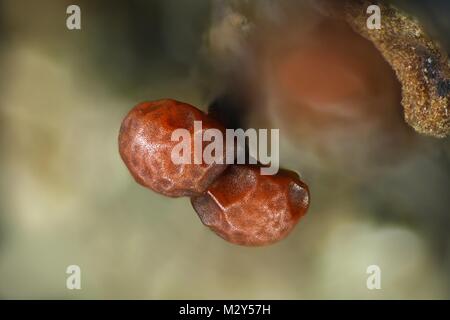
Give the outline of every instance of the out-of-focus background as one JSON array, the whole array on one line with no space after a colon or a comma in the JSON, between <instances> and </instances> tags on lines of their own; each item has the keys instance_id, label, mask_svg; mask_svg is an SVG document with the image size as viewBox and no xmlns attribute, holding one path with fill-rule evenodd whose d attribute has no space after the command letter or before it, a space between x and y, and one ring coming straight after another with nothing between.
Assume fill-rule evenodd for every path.
<instances>
[{"instance_id":1,"label":"out-of-focus background","mask_svg":"<svg viewBox=\"0 0 450 320\"><path fill-rule=\"evenodd\" d=\"M307 299L450 298L450 140L418 136L401 118L400 88L392 71L370 42L355 34L344 23L321 16L316 1L210 1L206 0L98 1L44 1L2 0L0 4L0 163L1 187L0 218L0 298L235 299ZM205 109L214 101L249 127L280 128L281 165L299 172L310 187L313 200L308 214L286 240L269 247L247 248L228 244L201 224L187 199L166 199L136 184L119 157L117 143L118 129L125 114L138 102L169 97L184 101ZM447 51L450 47L450 5L444 1L395 1L401 8L416 16ZM66 289L66 266L78 264L82 271L82 290ZM82 30L66 29L66 7L71 4L80 5ZM366 267L375 264L382 270L381 290L366 289Z\"/></svg>"}]
</instances>

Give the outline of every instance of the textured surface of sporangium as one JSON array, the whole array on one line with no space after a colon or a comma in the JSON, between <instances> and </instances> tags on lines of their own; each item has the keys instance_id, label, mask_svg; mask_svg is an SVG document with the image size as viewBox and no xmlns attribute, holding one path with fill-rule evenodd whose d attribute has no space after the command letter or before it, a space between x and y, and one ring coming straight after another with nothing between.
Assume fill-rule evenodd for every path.
<instances>
[{"instance_id":1,"label":"textured surface of sporangium","mask_svg":"<svg viewBox=\"0 0 450 320\"><path fill-rule=\"evenodd\" d=\"M286 237L306 212L309 206L310 198L307 185L302 182L296 173L284 170L279 171L278 174L272 176L260 174L260 167L251 165L232 165L224 172L222 176L213 183L204 194L191 198L191 202L203 223L221 237L232 243L247 246L259 246L272 244Z\"/></svg>"},{"instance_id":2,"label":"textured surface of sporangium","mask_svg":"<svg viewBox=\"0 0 450 320\"><path fill-rule=\"evenodd\" d=\"M202 135L204 131L211 128L225 130L220 124L209 118L202 112L191 105L170 99L140 103L131 110L122 122L119 137L119 149L121 157L132 175L138 183L159 193L171 197L190 196L201 193L225 170L227 164L207 163L196 164L192 163L175 164L171 157L172 151L179 141L172 141L172 133L177 129L185 129L189 131L191 150L191 161L194 157L194 135ZM202 131L194 131L194 121L202 121Z\"/></svg>"}]
</instances>

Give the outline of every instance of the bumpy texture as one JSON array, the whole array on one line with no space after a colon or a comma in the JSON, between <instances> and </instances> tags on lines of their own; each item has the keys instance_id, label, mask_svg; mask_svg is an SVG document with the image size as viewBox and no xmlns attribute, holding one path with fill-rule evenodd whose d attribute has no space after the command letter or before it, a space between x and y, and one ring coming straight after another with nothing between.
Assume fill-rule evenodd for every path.
<instances>
[{"instance_id":1,"label":"bumpy texture","mask_svg":"<svg viewBox=\"0 0 450 320\"><path fill-rule=\"evenodd\" d=\"M374 43L394 70L402 86L402 104L404 108L405 121L417 131L424 134L437 137L444 137L450 134L450 112L449 108L450 90L450 69L447 54L434 42L427 36L419 22L392 6L386 5L379 1L353 0L346 0L343 9L337 11L353 28L357 32ZM381 10L381 29L370 30L366 24L369 16L366 12L368 6L374 4L379 5Z\"/></svg>"},{"instance_id":2,"label":"bumpy texture","mask_svg":"<svg viewBox=\"0 0 450 320\"><path fill-rule=\"evenodd\" d=\"M248 165L232 165L225 171L221 177L212 184L204 195L191 198L191 202L203 223L224 239L232 243L249 246L259 246L271 244L284 238L294 227L299 220L307 211L310 199L308 188L293 171L280 171L276 176L260 175L260 167Z\"/></svg>"},{"instance_id":3,"label":"bumpy texture","mask_svg":"<svg viewBox=\"0 0 450 320\"><path fill-rule=\"evenodd\" d=\"M202 121L202 131L211 128L215 128L224 131L223 127L218 123L208 118L203 112L188 104L169 99L150 102L145 102L138 105L131 110L123 121L120 129L119 140L119 151L122 158L132 175L138 183L157 192L170 197L190 196L204 192L207 188L226 168L226 164L193 164L173 164L171 157L172 150L180 141L171 141L172 132L176 129L183 128L189 130L191 141L191 159L194 159L194 121Z\"/></svg>"}]
</instances>

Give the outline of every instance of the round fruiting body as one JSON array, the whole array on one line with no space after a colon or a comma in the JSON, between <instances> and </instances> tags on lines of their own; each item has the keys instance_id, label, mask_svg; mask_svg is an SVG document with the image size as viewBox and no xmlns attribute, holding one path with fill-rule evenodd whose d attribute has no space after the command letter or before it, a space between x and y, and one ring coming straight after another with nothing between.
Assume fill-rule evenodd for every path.
<instances>
[{"instance_id":1,"label":"round fruiting body","mask_svg":"<svg viewBox=\"0 0 450 320\"><path fill-rule=\"evenodd\" d=\"M250 246L260 246L274 243L287 236L308 209L310 199L308 187L301 181L296 173L284 170L275 175L261 175L259 166L253 165L232 165L209 187L205 194L191 198L191 202L203 223L224 239L235 244Z\"/></svg>"},{"instance_id":2,"label":"round fruiting body","mask_svg":"<svg viewBox=\"0 0 450 320\"><path fill-rule=\"evenodd\" d=\"M122 158L135 180L140 184L161 194L172 197L191 196L204 192L207 188L226 168L226 164L212 163L208 164L200 159L201 163L195 163L194 156L195 137L201 141L200 149L204 144L202 139L204 131L212 128L224 131L223 127L215 121L207 117L203 112L188 104L169 99L156 101L140 103L131 110L122 122L119 135L119 151ZM173 139L172 133L177 129L186 129L188 133L190 149L189 162L174 162L172 155L175 146L180 144L181 138ZM201 121L201 128L194 127L194 121Z\"/></svg>"}]
</instances>

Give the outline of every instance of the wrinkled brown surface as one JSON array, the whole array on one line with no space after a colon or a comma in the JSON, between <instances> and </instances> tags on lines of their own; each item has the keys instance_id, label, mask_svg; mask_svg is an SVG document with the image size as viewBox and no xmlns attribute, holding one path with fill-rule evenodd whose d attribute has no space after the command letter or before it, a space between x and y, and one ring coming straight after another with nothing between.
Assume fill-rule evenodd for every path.
<instances>
[{"instance_id":1,"label":"wrinkled brown surface","mask_svg":"<svg viewBox=\"0 0 450 320\"><path fill-rule=\"evenodd\" d=\"M168 99L151 102L144 102L133 108L122 122L119 137L119 150L122 158L135 180L142 185L164 195L173 197L190 196L203 192L226 167L226 165L216 164L187 164L175 165L171 159L171 153L174 146L180 142L171 140L172 133L175 129L182 128L189 130L191 137L191 159L193 159L194 149L194 121L202 121L202 130L213 128L224 130L219 124L209 118L201 111L191 105Z\"/></svg>"},{"instance_id":2,"label":"wrinkled brown surface","mask_svg":"<svg viewBox=\"0 0 450 320\"><path fill-rule=\"evenodd\" d=\"M256 166L241 166L233 165L228 168L219 179L214 182L204 195L192 198L191 201L202 222L223 238L232 243L249 246L258 246L271 244L284 238L294 227L299 220L307 211L309 204L309 192L307 186L301 181L296 173L288 171L280 171L276 176L260 175L260 168Z\"/></svg>"},{"instance_id":3,"label":"wrinkled brown surface","mask_svg":"<svg viewBox=\"0 0 450 320\"><path fill-rule=\"evenodd\" d=\"M343 9L343 17L357 32L371 41L383 55L395 71L402 86L402 104L404 108L405 121L417 131L424 134L437 137L447 137L450 133L450 113L449 109L450 93L450 69L446 52L435 42L429 37L419 22L392 6L386 5L381 1L353 0L346 0ZM381 12L381 29L369 30L366 25L367 17L366 8L372 4L380 5Z\"/></svg>"}]
</instances>

